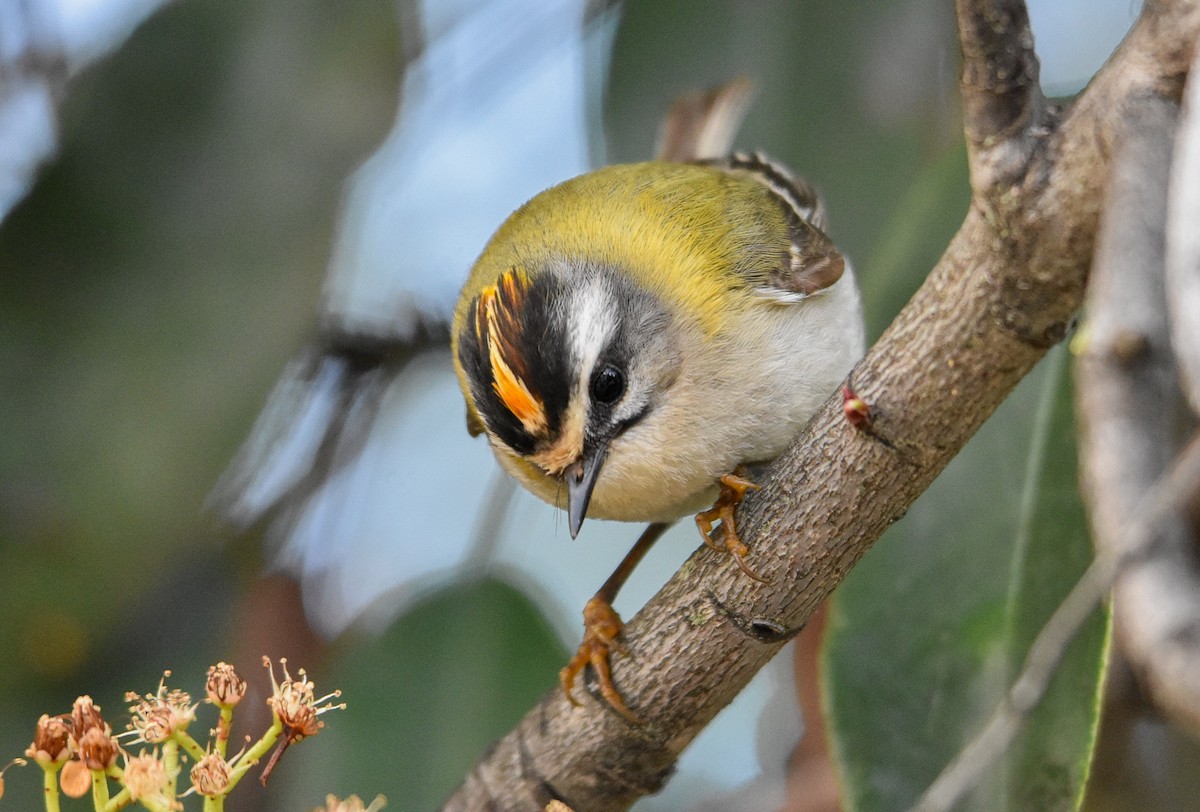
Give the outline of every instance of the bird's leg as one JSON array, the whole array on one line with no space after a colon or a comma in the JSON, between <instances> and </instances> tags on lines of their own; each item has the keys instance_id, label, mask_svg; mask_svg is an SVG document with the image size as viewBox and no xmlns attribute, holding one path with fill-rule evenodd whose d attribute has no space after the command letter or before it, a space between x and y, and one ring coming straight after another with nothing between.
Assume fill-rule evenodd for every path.
<instances>
[{"instance_id":1,"label":"bird's leg","mask_svg":"<svg viewBox=\"0 0 1200 812\"><path fill-rule=\"evenodd\" d=\"M575 678L589 663L596 670L599 692L612 708L634 724L641 724L642 720L628 708L612 682L609 658L612 649L628 656L628 652L620 640L624 625L611 605L622 586L648 550L669 527L671 523L651 523L645 530L598 592L587 602L583 611L585 632L584 637L575 655L560 672L560 683L567 698L574 706L582 704L571 694Z\"/></svg>"},{"instance_id":2,"label":"bird's leg","mask_svg":"<svg viewBox=\"0 0 1200 812\"><path fill-rule=\"evenodd\" d=\"M740 465L734 472L720 478L721 491L713 507L696 515L695 522L706 545L716 550L726 552L732 556L744 574L756 581L763 583L768 582L752 570L746 561L749 549L741 540L737 533L734 518L735 510L744 498L747 491L752 489L757 490L760 486L745 477L747 471ZM714 523L720 521L722 536L720 543L713 540L712 535Z\"/></svg>"}]
</instances>

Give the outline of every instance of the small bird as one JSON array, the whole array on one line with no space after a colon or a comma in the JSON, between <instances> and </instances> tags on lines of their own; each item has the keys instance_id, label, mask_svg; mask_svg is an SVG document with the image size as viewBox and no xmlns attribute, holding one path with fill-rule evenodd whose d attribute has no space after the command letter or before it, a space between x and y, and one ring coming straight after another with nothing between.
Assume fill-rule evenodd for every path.
<instances>
[{"instance_id":1,"label":"small bird","mask_svg":"<svg viewBox=\"0 0 1200 812\"><path fill-rule=\"evenodd\" d=\"M466 404L468 430L485 435L501 466L535 495L566 510L572 538L587 517L651 523L639 541L585 609L585 642L560 677L569 699L575 676L589 663L597 670L600 693L620 714L639 722L611 682L609 650L621 651L621 622L610 603L649 545L674 521L694 513L705 542L729 553L748 576L757 578L733 522L734 509L747 490L756 487L744 470L778 457L864 351L861 306L853 273L826 233L824 206L811 186L760 154L735 154L729 158L682 162L657 161L611 166L566 181L534 197L504 222L475 262L456 305L451 333L452 355Z\"/></svg>"}]
</instances>

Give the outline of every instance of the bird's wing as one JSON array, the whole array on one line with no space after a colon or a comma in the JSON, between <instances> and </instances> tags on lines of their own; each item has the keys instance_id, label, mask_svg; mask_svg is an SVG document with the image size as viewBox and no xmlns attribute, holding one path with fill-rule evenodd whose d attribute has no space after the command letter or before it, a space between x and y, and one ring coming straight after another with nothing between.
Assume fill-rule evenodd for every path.
<instances>
[{"instance_id":1,"label":"bird's wing","mask_svg":"<svg viewBox=\"0 0 1200 812\"><path fill-rule=\"evenodd\" d=\"M780 262L767 266L755 262L739 268L750 288L765 300L777 303L797 303L829 287L843 275L845 260L825 232L826 214L823 202L814 187L782 165L759 153L730 153L735 135L741 124L753 93L753 86L746 78L742 78L712 89L683 96L672 105L660 129L657 156L659 160L678 162L699 162L760 183L779 201L786 228L787 252ZM761 254L756 245L754 255Z\"/></svg>"},{"instance_id":2,"label":"bird's wing","mask_svg":"<svg viewBox=\"0 0 1200 812\"><path fill-rule=\"evenodd\" d=\"M729 157L702 161L707 165L756 182L777 202L785 235L780 238L786 242L777 262L748 264L739 269L754 293L769 302L787 304L798 303L829 288L841 278L845 271L845 258L825 232L826 214L823 202L814 187L782 165L759 153L735 153ZM760 247L754 245L753 256L763 257Z\"/></svg>"}]
</instances>

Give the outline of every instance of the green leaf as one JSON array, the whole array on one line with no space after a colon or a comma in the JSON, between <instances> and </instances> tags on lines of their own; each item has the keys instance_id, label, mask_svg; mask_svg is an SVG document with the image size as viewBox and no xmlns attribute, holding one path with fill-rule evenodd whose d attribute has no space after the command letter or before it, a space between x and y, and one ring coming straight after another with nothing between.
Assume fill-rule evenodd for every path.
<instances>
[{"instance_id":1,"label":"green leaf","mask_svg":"<svg viewBox=\"0 0 1200 812\"><path fill-rule=\"evenodd\" d=\"M961 224L971 202L965 142L960 141L931 158L902 195L890 218L877 237L862 276L864 311L869 336L878 336L921 284L924 271L933 267Z\"/></svg>"},{"instance_id":2,"label":"green leaf","mask_svg":"<svg viewBox=\"0 0 1200 812\"><path fill-rule=\"evenodd\" d=\"M835 595L824 655L823 676L830 734L847 808L859 810L903 809L912 803L989 717L1021 666L1031 642L1090 561L1091 550L1077 489L1074 435L1065 349L1058 347L1029 376L905 517L864 559ZM1069 649L1045 697L1009 751L959 809L1077 809L1081 801L1095 739L1108 630L1107 611L1098 609Z\"/></svg>"}]
</instances>

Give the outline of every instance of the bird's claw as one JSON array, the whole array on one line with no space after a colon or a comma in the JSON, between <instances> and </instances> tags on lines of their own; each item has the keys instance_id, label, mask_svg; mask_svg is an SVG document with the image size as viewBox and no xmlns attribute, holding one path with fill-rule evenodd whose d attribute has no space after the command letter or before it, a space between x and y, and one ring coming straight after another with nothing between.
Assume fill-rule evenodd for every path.
<instances>
[{"instance_id":1,"label":"bird's claw","mask_svg":"<svg viewBox=\"0 0 1200 812\"><path fill-rule=\"evenodd\" d=\"M695 522L706 545L713 549L728 553L734 560L745 575L760 583L768 583L767 579L760 576L750 567L746 560L750 550L741 540L737 532L734 517L735 510L749 490L757 490L761 487L745 477L740 470L720 478L721 491L713 507L696 515ZM713 526L717 521L721 523L722 531L720 543L712 539Z\"/></svg>"},{"instance_id":2,"label":"bird's claw","mask_svg":"<svg viewBox=\"0 0 1200 812\"><path fill-rule=\"evenodd\" d=\"M573 705L581 705L572 692L575 679L589 663L596 670L599 692L612 708L634 724L643 724L642 720L626 705L612 682L609 653L613 650L628 656L628 651L619 639L623 629L623 623L609 603L600 596L595 596L586 603L584 613L585 635L576 653L569 662L560 672L560 683L567 698Z\"/></svg>"}]
</instances>

